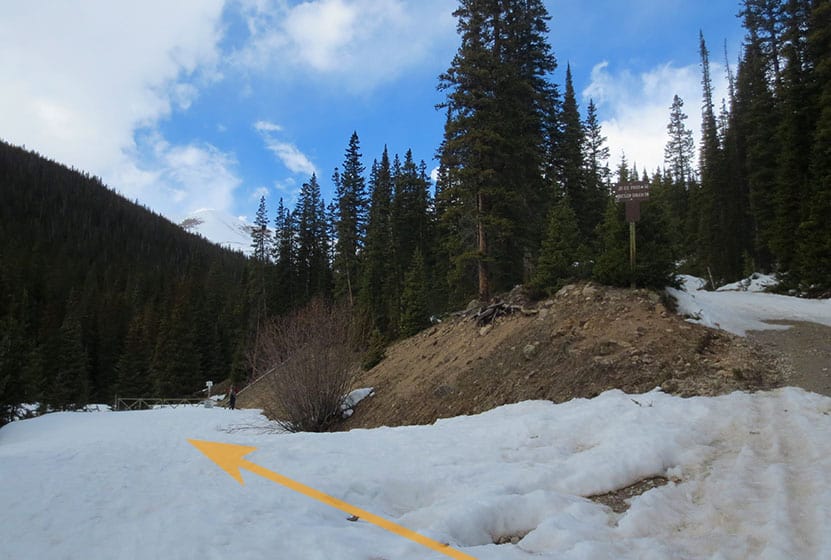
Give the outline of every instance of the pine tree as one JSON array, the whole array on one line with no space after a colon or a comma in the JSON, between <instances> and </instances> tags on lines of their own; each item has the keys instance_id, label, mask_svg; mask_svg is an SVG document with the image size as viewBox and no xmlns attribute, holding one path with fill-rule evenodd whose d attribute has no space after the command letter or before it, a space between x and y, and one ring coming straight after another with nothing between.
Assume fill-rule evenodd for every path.
<instances>
[{"instance_id":1,"label":"pine tree","mask_svg":"<svg viewBox=\"0 0 831 560\"><path fill-rule=\"evenodd\" d=\"M806 197L809 190L811 146L815 120L818 116L816 107L813 102L808 73L805 30L808 26L810 0L788 0L784 6L783 16L785 27L782 47L780 52L785 63L777 93L780 103L780 118L778 132L779 151L777 165L774 216L774 232L771 238L771 248L782 272L790 272L793 268L796 255L798 226L807 210Z\"/></svg>"},{"instance_id":2,"label":"pine tree","mask_svg":"<svg viewBox=\"0 0 831 560\"><path fill-rule=\"evenodd\" d=\"M334 264L336 287L336 293L346 297L351 306L354 302L359 278L359 256L364 240L367 211L366 189L364 175L364 167L361 161L360 143L357 132L353 132L346 151L342 172L336 170L333 177L336 192L338 212L336 251Z\"/></svg>"},{"instance_id":3,"label":"pine tree","mask_svg":"<svg viewBox=\"0 0 831 560\"><path fill-rule=\"evenodd\" d=\"M426 175L426 166L422 163L421 169L415 164L411 150L407 150L403 164L394 167L394 194L392 212L393 245L395 249L395 272L399 285L403 287L404 275L411 265L414 252L420 250L426 263L430 256L430 219L428 215L429 197L429 181Z\"/></svg>"},{"instance_id":4,"label":"pine tree","mask_svg":"<svg viewBox=\"0 0 831 560\"><path fill-rule=\"evenodd\" d=\"M774 196L777 156L779 152L777 140L777 116L773 94L767 80L764 56L754 31L750 30L737 73L736 92L736 102L734 106L735 125L745 144L744 164L750 212L748 229L751 237L751 253L756 266L763 271L770 271L774 265L771 244L774 233Z\"/></svg>"},{"instance_id":5,"label":"pine tree","mask_svg":"<svg viewBox=\"0 0 831 560\"><path fill-rule=\"evenodd\" d=\"M701 179L696 208L697 236L696 240L700 272L710 274L718 280L731 279L734 273L729 252L725 250L728 232L724 211L726 202L725 197L725 174L723 154L718 136L718 129L713 100L713 89L709 63L709 53L702 33L700 33L700 50L702 74L702 130L699 160Z\"/></svg>"},{"instance_id":6,"label":"pine tree","mask_svg":"<svg viewBox=\"0 0 831 560\"><path fill-rule=\"evenodd\" d=\"M149 377L149 369L152 350L149 346L150 340L144 321L143 315L138 313L133 316L124 342L124 346L115 368L116 372L116 394L122 397L136 397L147 396L151 394L151 385Z\"/></svg>"},{"instance_id":7,"label":"pine tree","mask_svg":"<svg viewBox=\"0 0 831 560\"><path fill-rule=\"evenodd\" d=\"M504 289L523 279L527 258L538 246L541 226L537 210L547 202L541 171L545 155L545 134L546 114L552 101L552 91L545 78L556 65L546 40L548 15L542 2L537 0L514 0L497 3L487 0L463 0L455 13L462 42L450 68L441 76L439 89L447 92L448 117L440 154L445 182L440 189L446 203L457 204L455 212L442 212L442 218L466 229L444 228L457 239L445 245L452 248L457 271L464 270L472 262L476 269L479 298L488 299L492 289ZM455 280L462 280L465 276L459 273Z\"/></svg>"},{"instance_id":8,"label":"pine tree","mask_svg":"<svg viewBox=\"0 0 831 560\"><path fill-rule=\"evenodd\" d=\"M629 239L628 228L624 218L623 205L616 203L610 198L604 213L604 220L598 228L599 232L600 251L593 270L593 278L602 284L629 287L631 280L628 243ZM625 170L625 160L619 170Z\"/></svg>"},{"instance_id":9,"label":"pine tree","mask_svg":"<svg viewBox=\"0 0 831 560\"><path fill-rule=\"evenodd\" d=\"M275 221L275 240L273 250L273 260L275 264L274 275L275 279L274 286L275 295L272 299L275 303L273 310L278 314L283 314L297 307L299 304L296 300L296 258L295 253L296 229L293 216L284 204L282 196L279 200Z\"/></svg>"},{"instance_id":10,"label":"pine tree","mask_svg":"<svg viewBox=\"0 0 831 560\"><path fill-rule=\"evenodd\" d=\"M691 130L687 129L684 122L688 117L683 111L683 100L675 94L670 110L670 120L667 126L669 138L665 148L665 164L668 169L664 178L657 184L664 189L662 194L668 219L672 225L671 229L674 247L682 254L688 254L692 249L687 233L689 229L687 222L689 209L688 202L689 191L694 187L694 172L693 168L694 144Z\"/></svg>"},{"instance_id":11,"label":"pine tree","mask_svg":"<svg viewBox=\"0 0 831 560\"><path fill-rule=\"evenodd\" d=\"M411 265L405 276L404 287L401 299L402 310L400 330L402 336L412 336L430 325L429 295L427 278L424 260L418 247L413 254Z\"/></svg>"},{"instance_id":12,"label":"pine tree","mask_svg":"<svg viewBox=\"0 0 831 560\"><path fill-rule=\"evenodd\" d=\"M776 89L780 88L781 73L781 53L783 38L783 25L782 10L784 4L783 0L744 0L742 11L738 14L742 17L744 27L750 31L758 48L760 53L764 58L767 78L775 85Z\"/></svg>"},{"instance_id":13,"label":"pine tree","mask_svg":"<svg viewBox=\"0 0 831 560\"><path fill-rule=\"evenodd\" d=\"M683 111L684 101L676 94L670 109L670 120L667 126L669 137L665 150L664 160L674 182L687 189L693 180L693 169L694 145L692 131L686 127L684 122L688 117Z\"/></svg>"},{"instance_id":14,"label":"pine tree","mask_svg":"<svg viewBox=\"0 0 831 560\"><path fill-rule=\"evenodd\" d=\"M819 111L811 152L811 176L808 209L799 229L799 247L796 271L804 287L814 293L822 294L831 291L831 199L831 59L828 55L831 50L831 1L815 2L808 27L807 55L814 70L813 81L816 88Z\"/></svg>"},{"instance_id":15,"label":"pine tree","mask_svg":"<svg viewBox=\"0 0 831 560\"><path fill-rule=\"evenodd\" d=\"M579 111L574 90L570 65L567 65L565 88L561 117L563 128L560 155L563 165L561 172L561 180L562 193L570 203L580 226L581 233L586 237L593 235L593 224L589 216L589 202L585 183L584 170L583 149L585 142L584 130Z\"/></svg>"},{"instance_id":16,"label":"pine tree","mask_svg":"<svg viewBox=\"0 0 831 560\"><path fill-rule=\"evenodd\" d=\"M254 222L254 226L251 231L253 258L261 263L269 262L271 250L271 233L268 229L268 221L265 197L261 195Z\"/></svg>"},{"instance_id":17,"label":"pine tree","mask_svg":"<svg viewBox=\"0 0 831 560\"><path fill-rule=\"evenodd\" d=\"M77 304L76 298L70 297L69 304L69 309L53 342L50 354L51 374L48 378L45 397L48 405L61 410L81 408L88 403L89 385L88 356L82 342L82 333L78 310L70 307Z\"/></svg>"},{"instance_id":18,"label":"pine tree","mask_svg":"<svg viewBox=\"0 0 831 560\"><path fill-rule=\"evenodd\" d=\"M394 264L394 250L392 230L392 172L386 147L380 162L373 162L370 181L371 203L367 229L361 293L361 304L368 316L373 327L386 339L392 338L397 328L398 320L398 298Z\"/></svg>"},{"instance_id":19,"label":"pine tree","mask_svg":"<svg viewBox=\"0 0 831 560\"><path fill-rule=\"evenodd\" d=\"M298 295L300 304L306 303L316 296L328 297L330 293L330 273L328 265L328 245L325 206L315 174L312 174L309 181L302 184L295 211L297 232L296 267L298 282Z\"/></svg>"},{"instance_id":20,"label":"pine tree","mask_svg":"<svg viewBox=\"0 0 831 560\"><path fill-rule=\"evenodd\" d=\"M608 164L610 153L606 144L607 138L603 135L594 102L590 99L587 109L587 114L584 129L585 144L583 150L585 157L585 178L587 205L585 210L587 214L586 223L591 229L591 236L594 238L597 227L602 220L610 187L611 173Z\"/></svg>"},{"instance_id":21,"label":"pine tree","mask_svg":"<svg viewBox=\"0 0 831 560\"><path fill-rule=\"evenodd\" d=\"M580 265L585 266L586 262L580 263L582 255L580 251L582 235L579 229L577 218L567 196L560 198L552 208L549 218L547 234L544 240L535 272L531 283L539 289L546 289L553 292L572 279L581 275Z\"/></svg>"}]
</instances>

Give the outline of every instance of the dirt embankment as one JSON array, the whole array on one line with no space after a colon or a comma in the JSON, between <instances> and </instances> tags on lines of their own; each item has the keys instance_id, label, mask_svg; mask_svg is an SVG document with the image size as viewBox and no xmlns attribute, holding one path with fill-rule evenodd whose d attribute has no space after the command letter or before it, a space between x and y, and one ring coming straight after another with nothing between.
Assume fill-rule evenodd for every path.
<instances>
[{"instance_id":1,"label":"dirt embankment","mask_svg":"<svg viewBox=\"0 0 831 560\"><path fill-rule=\"evenodd\" d=\"M493 325L479 326L470 315L457 316L388 348L386 359L373 369L360 375L356 386L374 386L376 395L363 401L353 416L339 426L343 429L431 423L438 418L482 412L496 406L531 399L545 399L560 402L575 398L589 398L614 387L631 393L644 392L659 386L665 391L684 396L718 394L740 389L767 389L782 384L782 376L773 356L753 341L688 323L664 306L658 293L644 290L616 289L587 284L567 286L549 300L522 306L522 312L496 319Z\"/></svg>"}]
</instances>

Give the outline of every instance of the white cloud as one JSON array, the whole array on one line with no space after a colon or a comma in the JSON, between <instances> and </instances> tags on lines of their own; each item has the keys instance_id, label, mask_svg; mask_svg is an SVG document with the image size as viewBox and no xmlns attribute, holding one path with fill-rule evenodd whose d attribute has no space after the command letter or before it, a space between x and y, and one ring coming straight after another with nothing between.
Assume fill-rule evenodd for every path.
<instances>
[{"instance_id":1,"label":"white cloud","mask_svg":"<svg viewBox=\"0 0 831 560\"><path fill-rule=\"evenodd\" d=\"M422 0L418 2L407 2L403 0L312 0L289 7L284 3L242 2L242 8L247 18L250 40L232 56L233 62L259 70L276 67L286 75L299 75L305 78L333 80L340 86L354 92L368 91L380 84L391 81L413 66L434 60L432 54L438 49L452 49L456 42L455 23L452 13L456 6L455 0Z\"/></svg>"},{"instance_id":2,"label":"white cloud","mask_svg":"<svg viewBox=\"0 0 831 560\"><path fill-rule=\"evenodd\" d=\"M645 169L650 173L663 166L664 148L668 139L666 127L669 121L670 108L674 95L679 95L684 101L684 111L688 116L687 125L693 132L697 147L700 134L701 110L701 77L699 65L676 67L669 63L658 66L644 73L636 74L626 69L611 70L607 61L593 66L590 84L581 92L586 105L591 97L597 106L602 119L601 125L611 151L610 167L614 169L620 161L621 154L625 152L629 165L636 163L640 172ZM721 99L726 96L727 85L721 65L711 62L710 67L715 93L716 112L721 105Z\"/></svg>"},{"instance_id":3,"label":"white cloud","mask_svg":"<svg viewBox=\"0 0 831 560\"><path fill-rule=\"evenodd\" d=\"M268 187L261 186L261 187L254 189L249 196L249 200L256 201L263 197L268 197L270 193Z\"/></svg>"},{"instance_id":4,"label":"white cloud","mask_svg":"<svg viewBox=\"0 0 831 560\"><path fill-rule=\"evenodd\" d=\"M237 162L233 156L223 152L210 144L200 143L172 145L155 132L146 138L140 138L133 158L118 169L114 176L116 185L129 185L131 191L123 193L130 198L135 198L144 204L176 221L199 208L228 209L233 206L233 194L242 182L236 172Z\"/></svg>"},{"instance_id":5,"label":"white cloud","mask_svg":"<svg viewBox=\"0 0 831 560\"><path fill-rule=\"evenodd\" d=\"M255 129L260 132L278 132L283 130L283 127L277 124L268 121L260 120L255 123L254 126Z\"/></svg>"},{"instance_id":6,"label":"white cloud","mask_svg":"<svg viewBox=\"0 0 831 560\"><path fill-rule=\"evenodd\" d=\"M142 2L114 2L110 0L82 0L44 4L27 0L5 1L0 26L0 74L5 77L0 93L0 122L4 139L95 174L124 194L168 215L179 214L194 188L187 181L207 178L193 172L193 161L202 157L201 163L214 164L213 171L227 170L225 156L208 147L168 146L165 156L142 160L148 153L137 145L137 132L152 132L173 110L186 110L198 95L198 85L217 78L218 49L223 0L146 0ZM161 201L151 182L160 178L167 180L166 198ZM234 182L229 175L220 173L215 188L231 188ZM218 199L226 200L228 195L217 192Z\"/></svg>"},{"instance_id":7,"label":"white cloud","mask_svg":"<svg viewBox=\"0 0 831 560\"><path fill-rule=\"evenodd\" d=\"M317 173L316 169L308 157L304 154L294 145L290 143L272 140L267 142L267 146L281 161L292 173L301 173L309 176L313 173Z\"/></svg>"},{"instance_id":8,"label":"white cloud","mask_svg":"<svg viewBox=\"0 0 831 560\"><path fill-rule=\"evenodd\" d=\"M277 124L268 121L260 120L255 123L254 127L260 134L264 141L267 148L277 156L277 157L290 172L297 174L302 174L309 176L317 171L310 158L303 153L298 147L291 143L277 138L274 133L283 131L283 127Z\"/></svg>"}]
</instances>

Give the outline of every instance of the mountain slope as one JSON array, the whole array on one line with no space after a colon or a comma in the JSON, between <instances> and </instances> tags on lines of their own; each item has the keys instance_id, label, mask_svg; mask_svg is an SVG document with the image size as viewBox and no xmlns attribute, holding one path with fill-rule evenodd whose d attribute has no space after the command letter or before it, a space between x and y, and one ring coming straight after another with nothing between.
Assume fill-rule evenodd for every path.
<instances>
[{"instance_id":1,"label":"mountain slope","mask_svg":"<svg viewBox=\"0 0 831 560\"><path fill-rule=\"evenodd\" d=\"M247 262L244 256L221 248L182 229L161 216L127 200L105 187L98 179L0 141L0 365L0 424L10 404L40 401L59 408L95 401L109 402L116 392L123 396L157 394L176 396L200 389L206 379L225 379L240 356L247 322Z\"/></svg>"}]
</instances>

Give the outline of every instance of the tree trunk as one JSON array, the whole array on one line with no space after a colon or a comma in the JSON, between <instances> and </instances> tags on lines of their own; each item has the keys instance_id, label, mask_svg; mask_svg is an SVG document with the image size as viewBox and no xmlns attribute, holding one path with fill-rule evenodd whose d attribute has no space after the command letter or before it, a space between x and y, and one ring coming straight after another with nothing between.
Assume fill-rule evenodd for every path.
<instances>
[{"instance_id":1,"label":"tree trunk","mask_svg":"<svg viewBox=\"0 0 831 560\"><path fill-rule=\"evenodd\" d=\"M485 204L486 206L485 195L480 191L477 196L478 210L477 228L478 246L478 265L479 299L482 301L489 301L489 280L486 260L488 255L487 236L484 222Z\"/></svg>"}]
</instances>

